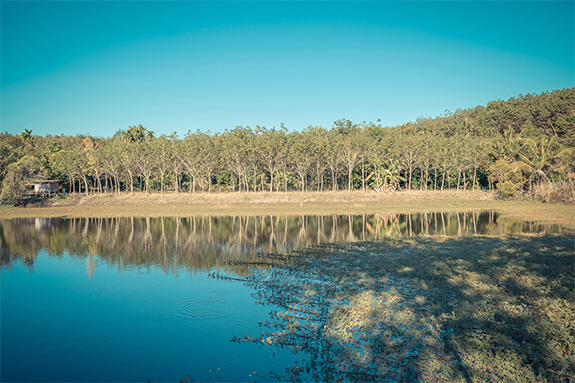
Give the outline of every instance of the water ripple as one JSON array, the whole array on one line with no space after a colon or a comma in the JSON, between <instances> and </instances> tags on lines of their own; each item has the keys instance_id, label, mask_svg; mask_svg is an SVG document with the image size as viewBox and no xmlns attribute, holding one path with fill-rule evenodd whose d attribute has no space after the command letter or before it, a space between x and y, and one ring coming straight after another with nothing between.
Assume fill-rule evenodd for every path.
<instances>
[{"instance_id":1,"label":"water ripple","mask_svg":"<svg viewBox=\"0 0 575 383\"><path fill-rule=\"evenodd\" d=\"M176 311L183 316L195 319L205 319L218 317L222 316L231 311L235 306L231 303L226 301L214 299L198 299L196 300L192 300L186 301L177 306Z\"/></svg>"}]
</instances>

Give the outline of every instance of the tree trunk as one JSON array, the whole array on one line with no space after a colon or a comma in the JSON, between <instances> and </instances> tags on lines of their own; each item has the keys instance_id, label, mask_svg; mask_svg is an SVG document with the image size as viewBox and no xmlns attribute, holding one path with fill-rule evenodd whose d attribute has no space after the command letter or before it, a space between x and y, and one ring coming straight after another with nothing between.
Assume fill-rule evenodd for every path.
<instances>
[{"instance_id":1,"label":"tree trunk","mask_svg":"<svg viewBox=\"0 0 575 383\"><path fill-rule=\"evenodd\" d=\"M365 191L365 163L363 163L362 166L362 187L364 193Z\"/></svg>"},{"instance_id":2,"label":"tree trunk","mask_svg":"<svg viewBox=\"0 0 575 383\"><path fill-rule=\"evenodd\" d=\"M260 175L260 185L262 192L265 190L265 172L262 172Z\"/></svg>"},{"instance_id":3,"label":"tree trunk","mask_svg":"<svg viewBox=\"0 0 575 383\"><path fill-rule=\"evenodd\" d=\"M276 192L280 192L281 190L281 174L280 172L276 172Z\"/></svg>"},{"instance_id":4,"label":"tree trunk","mask_svg":"<svg viewBox=\"0 0 575 383\"><path fill-rule=\"evenodd\" d=\"M424 170L423 172L420 168L420 190L424 190Z\"/></svg>"},{"instance_id":5,"label":"tree trunk","mask_svg":"<svg viewBox=\"0 0 575 383\"><path fill-rule=\"evenodd\" d=\"M351 167L348 171L348 192L351 192L352 176L352 171Z\"/></svg>"},{"instance_id":6,"label":"tree trunk","mask_svg":"<svg viewBox=\"0 0 575 383\"><path fill-rule=\"evenodd\" d=\"M96 179L97 183L96 184L97 192L98 194L102 194L103 192L102 184L100 176L97 172L96 175Z\"/></svg>"},{"instance_id":7,"label":"tree trunk","mask_svg":"<svg viewBox=\"0 0 575 383\"><path fill-rule=\"evenodd\" d=\"M84 174L83 177L83 178L85 186L85 195L88 196L89 194L89 190L87 178Z\"/></svg>"},{"instance_id":8,"label":"tree trunk","mask_svg":"<svg viewBox=\"0 0 575 383\"><path fill-rule=\"evenodd\" d=\"M335 191L336 189L337 182L336 181L335 171L332 168L332 191Z\"/></svg>"},{"instance_id":9,"label":"tree trunk","mask_svg":"<svg viewBox=\"0 0 575 383\"><path fill-rule=\"evenodd\" d=\"M133 194L133 178L131 170L128 170L130 186L130 193Z\"/></svg>"},{"instance_id":10,"label":"tree trunk","mask_svg":"<svg viewBox=\"0 0 575 383\"><path fill-rule=\"evenodd\" d=\"M477 166L475 166L474 169L473 187L474 192L476 187L477 171Z\"/></svg>"}]
</instances>

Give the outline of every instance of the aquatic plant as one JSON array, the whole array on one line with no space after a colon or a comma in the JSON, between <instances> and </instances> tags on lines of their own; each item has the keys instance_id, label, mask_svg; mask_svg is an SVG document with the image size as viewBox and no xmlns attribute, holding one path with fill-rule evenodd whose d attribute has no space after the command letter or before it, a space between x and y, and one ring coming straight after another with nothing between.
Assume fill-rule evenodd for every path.
<instances>
[{"instance_id":1,"label":"aquatic plant","mask_svg":"<svg viewBox=\"0 0 575 383\"><path fill-rule=\"evenodd\" d=\"M525 236L509 238L428 238L400 239L344 245L325 245L267 259L274 267L254 270L243 282L252 288L259 303L276 307L270 314L270 319L260 323L262 333L237 336L232 341L283 347L302 356L301 361L279 378L297 381L434 381L454 382L461 381L546 382L569 381L575 372L575 304L572 298L575 284L573 251L575 244L574 238L562 236Z\"/></svg>"}]
</instances>

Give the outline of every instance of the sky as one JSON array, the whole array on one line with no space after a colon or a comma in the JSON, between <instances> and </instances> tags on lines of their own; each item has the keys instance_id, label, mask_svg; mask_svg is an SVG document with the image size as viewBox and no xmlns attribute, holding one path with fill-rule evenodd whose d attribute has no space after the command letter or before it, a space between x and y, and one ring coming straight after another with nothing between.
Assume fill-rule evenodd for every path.
<instances>
[{"instance_id":1,"label":"sky","mask_svg":"<svg viewBox=\"0 0 575 383\"><path fill-rule=\"evenodd\" d=\"M312 2L134 1L116 2L108 1L0 1L1 24L0 131L16 134L30 128L34 135L85 134L107 138L119 130L140 123L158 135L200 130L216 133L239 126L279 127L283 123L290 130L304 130L308 125L330 127L336 119L346 118L354 122L378 122L385 126L395 126L424 117L431 117L529 93L538 93L575 86L575 1L498 1Z\"/></svg>"}]
</instances>

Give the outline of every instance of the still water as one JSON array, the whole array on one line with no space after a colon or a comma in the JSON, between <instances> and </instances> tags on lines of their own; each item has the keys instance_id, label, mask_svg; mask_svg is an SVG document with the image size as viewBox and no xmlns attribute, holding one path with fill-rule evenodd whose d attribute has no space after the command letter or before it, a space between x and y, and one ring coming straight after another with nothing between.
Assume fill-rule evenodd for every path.
<instances>
[{"instance_id":1,"label":"still water","mask_svg":"<svg viewBox=\"0 0 575 383\"><path fill-rule=\"evenodd\" d=\"M195 381L268 381L297 364L298 359L290 351L268 346L231 342L232 338L260 332L259 325L275 307L258 305L249 288L241 282L263 255L282 254L322 243L340 243L422 235L458 236L501 235L520 233L562 233L562 228L504 219L493 212L482 213L391 215L269 217L129 218L94 219L26 219L0 220L1 290L1 381L86 382L162 382L179 381L189 376ZM224 273L229 279L213 278Z\"/></svg>"}]
</instances>

